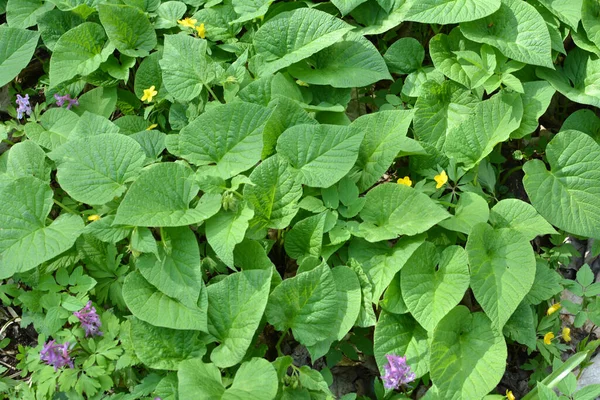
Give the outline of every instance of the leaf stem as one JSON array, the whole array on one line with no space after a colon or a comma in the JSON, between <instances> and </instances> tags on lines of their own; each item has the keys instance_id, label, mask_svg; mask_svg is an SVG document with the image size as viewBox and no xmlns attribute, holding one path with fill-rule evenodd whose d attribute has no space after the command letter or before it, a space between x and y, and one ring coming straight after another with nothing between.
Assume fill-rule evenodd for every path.
<instances>
[{"instance_id":1,"label":"leaf stem","mask_svg":"<svg viewBox=\"0 0 600 400\"><path fill-rule=\"evenodd\" d=\"M78 215L79 214L68 207L63 204L59 201L55 199L53 199L53 202L61 208L66 211L70 213Z\"/></svg>"},{"instance_id":2,"label":"leaf stem","mask_svg":"<svg viewBox=\"0 0 600 400\"><path fill-rule=\"evenodd\" d=\"M278 353L279 358L280 357L284 355L281 350L281 345L286 335L287 337L288 330L287 330L283 332L276 344L276 346L275 346Z\"/></svg>"},{"instance_id":3,"label":"leaf stem","mask_svg":"<svg viewBox=\"0 0 600 400\"><path fill-rule=\"evenodd\" d=\"M203 86L205 86L207 90L211 95L214 99L220 103L222 103L219 98L218 98L214 92L210 87L210 86L206 84Z\"/></svg>"}]
</instances>

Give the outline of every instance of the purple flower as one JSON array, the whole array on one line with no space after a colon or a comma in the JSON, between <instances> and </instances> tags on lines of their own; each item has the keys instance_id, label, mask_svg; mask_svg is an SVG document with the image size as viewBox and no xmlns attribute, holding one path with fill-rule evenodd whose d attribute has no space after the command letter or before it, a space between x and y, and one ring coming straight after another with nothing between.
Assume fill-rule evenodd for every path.
<instances>
[{"instance_id":1,"label":"purple flower","mask_svg":"<svg viewBox=\"0 0 600 400\"><path fill-rule=\"evenodd\" d=\"M71 99L70 95L68 94L61 96L57 94L54 94L54 99L55 97L57 106L61 107L66 103L64 102L68 102L67 109L70 109L73 105L78 106L79 104L77 99Z\"/></svg>"},{"instance_id":2,"label":"purple flower","mask_svg":"<svg viewBox=\"0 0 600 400\"><path fill-rule=\"evenodd\" d=\"M386 355L388 362L384 367L385 374L382 377L385 389L397 389L402 385L411 382L416 378L415 374L410 371L410 366L406 364L406 357L402 357L390 354Z\"/></svg>"},{"instance_id":3,"label":"purple flower","mask_svg":"<svg viewBox=\"0 0 600 400\"><path fill-rule=\"evenodd\" d=\"M17 116L18 120L23 118L23 113L25 113L29 116L31 115L32 111L29 100L29 96L27 93L24 98L21 95L17 94L17 98L16 103L18 105L17 112Z\"/></svg>"},{"instance_id":4,"label":"purple flower","mask_svg":"<svg viewBox=\"0 0 600 400\"><path fill-rule=\"evenodd\" d=\"M74 368L73 363L68 353L69 342L67 342L62 345L56 343L54 339L45 344L40 352L40 356L41 360L54 367L55 371L63 366L67 365L71 368Z\"/></svg>"},{"instance_id":5,"label":"purple flower","mask_svg":"<svg viewBox=\"0 0 600 400\"><path fill-rule=\"evenodd\" d=\"M102 333L99 329L101 325L100 319L96 312L96 309L92 305L91 301L88 301L85 307L80 310L73 313L80 321L82 326L85 330L86 336L92 336L97 335L101 337Z\"/></svg>"}]
</instances>

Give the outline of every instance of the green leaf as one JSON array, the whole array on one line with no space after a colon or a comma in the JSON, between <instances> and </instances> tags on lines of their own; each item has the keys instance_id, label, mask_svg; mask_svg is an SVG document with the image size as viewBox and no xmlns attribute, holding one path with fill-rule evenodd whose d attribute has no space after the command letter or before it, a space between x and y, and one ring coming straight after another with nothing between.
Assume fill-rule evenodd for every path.
<instances>
[{"instance_id":1,"label":"green leaf","mask_svg":"<svg viewBox=\"0 0 600 400\"><path fill-rule=\"evenodd\" d=\"M238 364L243 358L252 342L261 320L268 301L272 269L260 270L260 269L234 273L220 281L207 287L209 303L208 314L208 325L209 333L221 344L212 351L210 358L212 362L220 368L227 368Z\"/></svg>"},{"instance_id":2,"label":"green leaf","mask_svg":"<svg viewBox=\"0 0 600 400\"><path fill-rule=\"evenodd\" d=\"M364 137L364 132L352 127L321 124L323 125L296 125L282 133L277 142L277 150L278 154L289 161L292 167L299 171L298 179L301 183L314 187L328 187L334 184L350 171L357 159L360 145Z\"/></svg>"},{"instance_id":3,"label":"green leaf","mask_svg":"<svg viewBox=\"0 0 600 400\"><path fill-rule=\"evenodd\" d=\"M596 107L600 107L600 81L598 78L600 75L600 59L577 47L570 51L563 63L563 67L557 67L556 71L537 67L536 72L537 76L547 81L558 91L569 99L575 102L592 105Z\"/></svg>"},{"instance_id":4,"label":"green leaf","mask_svg":"<svg viewBox=\"0 0 600 400\"><path fill-rule=\"evenodd\" d=\"M570 26L573 30L577 31L579 23L582 17L582 8L583 0L537 0L555 15L563 22Z\"/></svg>"},{"instance_id":5,"label":"green leaf","mask_svg":"<svg viewBox=\"0 0 600 400\"><path fill-rule=\"evenodd\" d=\"M430 81L423 85L422 94L416 101L413 127L415 132L415 137L421 141L429 143L439 150L442 150L446 141L447 134L473 113L473 108L479 101L471 92L455 82L447 80L440 84L434 81Z\"/></svg>"},{"instance_id":6,"label":"green leaf","mask_svg":"<svg viewBox=\"0 0 600 400\"><path fill-rule=\"evenodd\" d=\"M71 248L83 229L83 221L78 215L64 214L55 219L49 226L45 225L53 204L53 192L48 184L34 177L23 177L0 185L0 251L0 278L5 279L11 277L14 273L27 271Z\"/></svg>"},{"instance_id":7,"label":"green leaf","mask_svg":"<svg viewBox=\"0 0 600 400\"><path fill-rule=\"evenodd\" d=\"M236 374L231 385L226 389L222 382L220 370L213 364L204 364L200 358L183 361L180 365L178 372L180 400L187 400L273 400L277 394L278 384L277 374L274 367L267 360L260 358L254 358L242 364Z\"/></svg>"},{"instance_id":8,"label":"green leaf","mask_svg":"<svg viewBox=\"0 0 600 400\"><path fill-rule=\"evenodd\" d=\"M202 287L202 273L200 267L200 254L197 240L192 230L187 227L180 227L176 228L162 228L161 233L161 241L158 247L158 254L143 254L136 262L137 268L147 281L163 293L190 307L196 306Z\"/></svg>"},{"instance_id":9,"label":"green leaf","mask_svg":"<svg viewBox=\"0 0 600 400\"><path fill-rule=\"evenodd\" d=\"M187 35L182 34L178 35L165 35L163 56L159 63L162 70L163 81L165 86L171 95L178 101L189 101L194 99L201 93L203 86L211 80L209 73L206 55L207 44L206 40L194 38Z\"/></svg>"},{"instance_id":10,"label":"green leaf","mask_svg":"<svg viewBox=\"0 0 600 400\"><path fill-rule=\"evenodd\" d=\"M193 179L193 173L190 168L178 163L161 163L152 165L144 169L139 177L131 186L117 210L115 224L142 226L183 226L202 222L218 212L221 206L221 196L217 194L204 194L196 206L191 208L190 203L196 196L199 188Z\"/></svg>"},{"instance_id":11,"label":"green leaf","mask_svg":"<svg viewBox=\"0 0 600 400\"><path fill-rule=\"evenodd\" d=\"M126 189L126 183L134 180L139 174L145 160L145 155L137 142L129 137L118 134L101 134L88 138L71 140L58 150L63 156L58 160L58 167L57 178L62 188L72 197L76 200L88 204L104 204L121 195Z\"/></svg>"},{"instance_id":12,"label":"green leaf","mask_svg":"<svg viewBox=\"0 0 600 400\"><path fill-rule=\"evenodd\" d=\"M490 153L497 144L507 140L512 132L519 127L523 113L523 106L520 96L515 93L509 93L502 91L489 99L481 102L476 105L471 115L448 133L444 148L447 156L458 163L462 163L465 169L471 169Z\"/></svg>"},{"instance_id":13,"label":"green leaf","mask_svg":"<svg viewBox=\"0 0 600 400\"><path fill-rule=\"evenodd\" d=\"M546 148L546 155L551 171L547 170L545 164L540 160L532 160L527 162L523 168L525 175L523 183L532 205L548 221L559 228L577 235L600 238L600 178L597 173L600 169L600 146L589 135L576 131L562 131L555 135Z\"/></svg>"},{"instance_id":14,"label":"green leaf","mask_svg":"<svg viewBox=\"0 0 600 400\"><path fill-rule=\"evenodd\" d=\"M163 84L162 75L162 71L160 67L159 61L162 56L162 52L155 52L144 58L135 74L134 89L136 97L142 99L144 91L152 86L155 86L155 90L158 92L153 101L158 102L166 96L166 89ZM138 129L133 132L140 132L143 129ZM144 125L144 130L147 128Z\"/></svg>"},{"instance_id":15,"label":"green leaf","mask_svg":"<svg viewBox=\"0 0 600 400\"><path fill-rule=\"evenodd\" d=\"M364 192L379 180L388 169L403 147L403 143L401 139L405 137L412 119L413 112L405 110L392 110L363 115L356 119L351 125L356 129L366 133L360 146L357 160L354 167L359 175L357 185L360 192Z\"/></svg>"},{"instance_id":16,"label":"green leaf","mask_svg":"<svg viewBox=\"0 0 600 400\"><path fill-rule=\"evenodd\" d=\"M361 287L362 297L362 302L358 318L356 321L356 326L363 327L367 327L374 326L376 322L376 317L373 309L372 286L361 265L355 259L349 259L348 265L357 275Z\"/></svg>"},{"instance_id":17,"label":"green leaf","mask_svg":"<svg viewBox=\"0 0 600 400\"><path fill-rule=\"evenodd\" d=\"M28 64L35 51L39 38L39 33L30 30L15 28L4 26L0 26L0 87L5 85L15 78Z\"/></svg>"},{"instance_id":18,"label":"green leaf","mask_svg":"<svg viewBox=\"0 0 600 400\"><path fill-rule=\"evenodd\" d=\"M132 229L124 226L113 226L114 219L114 215L108 215L85 226L83 233L94 237L106 243L115 243L123 239L131 234Z\"/></svg>"},{"instance_id":19,"label":"green leaf","mask_svg":"<svg viewBox=\"0 0 600 400\"><path fill-rule=\"evenodd\" d=\"M296 174L292 172L286 161L275 155L264 161L255 168L250 175L253 185L245 185L243 195L247 202L253 207L255 215L250 225L275 229L282 229L286 228L299 210L298 201L302 195L302 186L296 179Z\"/></svg>"},{"instance_id":20,"label":"green leaf","mask_svg":"<svg viewBox=\"0 0 600 400\"><path fill-rule=\"evenodd\" d=\"M359 22L366 27L356 31L363 35L374 35L384 33L391 29L396 27L404 21L408 10L413 3L408 1L391 1L389 10L380 7L376 1L367 1L354 10L352 16Z\"/></svg>"},{"instance_id":21,"label":"green leaf","mask_svg":"<svg viewBox=\"0 0 600 400\"><path fill-rule=\"evenodd\" d=\"M332 3L336 6L343 16L348 14L359 5L365 2L367 0L332 0Z\"/></svg>"},{"instance_id":22,"label":"green leaf","mask_svg":"<svg viewBox=\"0 0 600 400\"><path fill-rule=\"evenodd\" d=\"M13 179L30 176L35 177L45 182L50 183L50 178L51 168L49 164L46 160L46 153L35 142L26 140L12 146L4 158L6 159L6 167L5 176L9 177ZM2 179L2 175L0 175L0 180Z\"/></svg>"},{"instance_id":23,"label":"green leaf","mask_svg":"<svg viewBox=\"0 0 600 400\"><path fill-rule=\"evenodd\" d=\"M546 111L555 93L554 88L546 81L523 82L524 93L521 95L523 106L523 116L519 128L514 131L510 134L510 138L515 139L521 138L535 131L538 127L538 120Z\"/></svg>"},{"instance_id":24,"label":"green leaf","mask_svg":"<svg viewBox=\"0 0 600 400\"><path fill-rule=\"evenodd\" d=\"M551 55L551 38L545 21L533 6L520 0L503 0L500 8L492 14L476 21L461 23L460 28L465 37L476 42L485 43L495 47L504 55L515 60L530 64L553 68L553 59Z\"/></svg>"},{"instance_id":25,"label":"green leaf","mask_svg":"<svg viewBox=\"0 0 600 400\"><path fill-rule=\"evenodd\" d=\"M403 299L408 309L417 321L428 331L433 331L439 321L459 303L469 286L470 277L466 250L459 246L448 246L440 254L433 243L425 242L414 252L401 271L401 277L400 281Z\"/></svg>"},{"instance_id":26,"label":"green leaf","mask_svg":"<svg viewBox=\"0 0 600 400\"><path fill-rule=\"evenodd\" d=\"M392 80L384 60L375 46L361 35L349 33L342 40L318 52L312 56L291 66L289 70L290 74L306 83L316 85L328 85L338 88L350 88L367 86L381 80Z\"/></svg>"},{"instance_id":27,"label":"green leaf","mask_svg":"<svg viewBox=\"0 0 600 400\"><path fill-rule=\"evenodd\" d=\"M187 9L187 7L185 3L178 1L168 1L161 3L157 10L157 15L158 17L154 24L155 29L166 29L171 28L177 25L177 20L181 20Z\"/></svg>"},{"instance_id":28,"label":"green leaf","mask_svg":"<svg viewBox=\"0 0 600 400\"><path fill-rule=\"evenodd\" d=\"M100 4L98 7L99 18L111 42L120 53L133 57L145 57L156 46L157 42L156 34L152 25L143 11L136 7L124 5L108 4Z\"/></svg>"},{"instance_id":29,"label":"green leaf","mask_svg":"<svg viewBox=\"0 0 600 400\"><path fill-rule=\"evenodd\" d=\"M320 256L323 237L324 227L327 213L321 213L307 218L296 223L289 232L286 233L284 245L287 255L294 259L299 259L305 256Z\"/></svg>"},{"instance_id":30,"label":"green leaf","mask_svg":"<svg viewBox=\"0 0 600 400\"><path fill-rule=\"evenodd\" d=\"M551 298L555 295L561 292L564 288L561 283L562 281L562 276L557 273L556 271L549 267L548 263L540 259L536 259L536 273L533 285L526 297L524 301L534 305L539 304Z\"/></svg>"},{"instance_id":31,"label":"green leaf","mask_svg":"<svg viewBox=\"0 0 600 400\"><path fill-rule=\"evenodd\" d=\"M279 331L284 331L291 328L295 339L305 346L310 346L322 341L336 337L338 327L332 326L331 321L335 320L338 313L337 309L339 301L332 273L328 265L324 263L310 271L301 273L292 278L286 279L274 289L269 298L266 310L267 321Z\"/></svg>"},{"instance_id":32,"label":"green leaf","mask_svg":"<svg viewBox=\"0 0 600 400\"><path fill-rule=\"evenodd\" d=\"M253 167L260 159L263 146L263 129L271 113L270 109L257 105L244 102L236 102L212 108L201 115L180 131L177 155L186 159L192 163L199 166L212 164L216 164L215 170L222 178L227 179Z\"/></svg>"},{"instance_id":33,"label":"green leaf","mask_svg":"<svg viewBox=\"0 0 600 400\"><path fill-rule=\"evenodd\" d=\"M537 318L530 304L525 301L522 301L513 314L509 319L503 329L504 335L517 342L525 345L534 352L536 348L536 341L537 337L536 330Z\"/></svg>"},{"instance_id":34,"label":"green leaf","mask_svg":"<svg viewBox=\"0 0 600 400\"><path fill-rule=\"evenodd\" d=\"M600 144L600 120L592 110L588 109L580 109L571 114L564 122L560 130L562 131L569 130L576 130L590 135L594 140Z\"/></svg>"},{"instance_id":35,"label":"green leaf","mask_svg":"<svg viewBox=\"0 0 600 400\"><path fill-rule=\"evenodd\" d=\"M463 192L460 196L459 200L456 206L454 215L447 219L439 223L439 225L446 229L464 233L468 235L471 231L474 225L487 222L490 213L487 202L484 198L477 194L469 192Z\"/></svg>"},{"instance_id":36,"label":"green leaf","mask_svg":"<svg viewBox=\"0 0 600 400\"><path fill-rule=\"evenodd\" d=\"M132 342L136 355L143 364L149 368L165 370L177 370L179 363L188 359L201 358L206 352L205 339L199 331L185 330L176 330L163 327L159 328L135 318L131 319L130 333Z\"/></svg>"},{"instance_id":37,"label":"green leaf","mask_svg":"<svg viewBox=\"0 0 600 400\"><path fill-rule=\"evenodd\" d=\"M451 398L472 399L481 398L495 388L505 372L507 353L506 344L502 335L493 325L487 316L480 312L471 314L465 306L457 306L441 320L434 331L431 346L431 378L438 390L439 398Z\"/></svg>"},{"instance_id":38,"label":"green leaf","mask_svg":"<svg viewBox=\"0 0 600 400\"><path fill-rule=\"evenodd\" d=\"M262 76L271 74L296 62L300 61L325 48L339 41L353 27L327 13L311 8L302 8L296 10L280 13L262 25L254 35L254 45L258 56L262 58L264 64L260 66L259 73Z\"/></svg>"},{"instance_id":39,"label":"green leaf","mask_svg":"<svg viewBox=\"0 0 600 400\"><path fill-rule=\"evenodd\" d=\"M101 63L107 60L114 50L114 46L107 42L107 37L101 25L91 22L84 22L84 23L68 31L59 38L55 45L50 62L50 86L53 87L78 75L87 75L97 70Z\"/></svg>"},{"instance_id":40,"label":"green leaf","mask_svg":"<svg viewBox=\"0 0 600 400\"><path fill-rule=\"evenodd\" d=\"M415 235L426 231L434 225L450 216L445 210L426 195L410 187L393 183L384 183L369 191L366 196L366 203L360 213L360 217L364 222L360 223L359 232L364 235L365 239L371 242L394 239L402 235Z\"/></svg>"},{"instance_id":41,"label":"green leaf","mask_svg":"<svg viewBox=\"0 0 600 400\"><path fill-rule=\"evenodd\" d=\"M501 329L523 299L532 286L535 278L535 258L533 250L527 238L515 230L508 228L495 229L483 223L475 226L468 238L466 246L471 270L471 287L478 302L497 329Z\"/></svg>"},{"instance_id":42,"label":"green leaf","mask_svg":"<svg viewBox=\"0 0 600 400\"><path fill-rule=\"evenodd\" d=\"M108 119L110 118L115 109L117 101L117 92L116 87L98 87L87 92L79 98L79 106L74 110L78 115L82 115L86 112L96 114Z\"/></svg>"},{"instance_id":43,"label":"green leaf","mask_svg":"<svg viewBox=\"0 0 600 400\"><path fill-rule=\"evenodd\" d=\"M600 23L598 20L598 16L600 13L600 3L594 0L584 0L581 9L581 21L584 29L587 34L588 39L592 41L596 46L600 47Z\"/></svg>"},{"instance_id":44,"label":"green leaf","mask_svg":"<svg viewBox=\"0 0 600 400\"><path fill-rule=\"evenodd\" d=\"M69 139L91 138L97 135L106 134L111 134L120 133L120 128L112 122L103 116L85 111L78 120L77 123L69 135Z\"/></svg>"},{"instance_id":45,"label":"green leaf","mask_svg":"<svg viewBox=\"0 0 600 400\"><path fill-rule=\"evenodd\" d=\"M238 211L228 211L222 210L206 221L206 237L209 244L222 261L228 266L233 267L234 263L234 258L233 253L235 246L243 240L250 221L254 215L254 211L245 205L238 205Z\"/></svg>"},{"instance_id":46,"label":"green leaf","mask_svg":"<svg viewBox=\"0 0 600 400\"><path fill-rule=\"evenodd\" d=\"M235 11L240 17L232 22L238 23L245 22L265 15L267 12L273 0L232 0L232 4Z\"/></svg>"},{"instance_id":47,"label":"green leaf","mask_svg":"<svg viewBox=\"0 0 600 400\"><path fill-rule=\"evenodd\" d=\"M207 332L207 296L206 289L202 288L197 306L189 307L163 293L153 286L142 276L140 272L134 271L127 275L123 284L123 297L128 307L132 314L141 320L156 326L179 330L196 330Z\"/></svg>"},{"instance_id":48,"label":"green leaf","mask_svg":"<svg viewBox=\"0 0 600 400\"><path fill-rule=\"evenodd\" d=\"M376 324L374 335L374 354L380 371L383 375L383 367L387 362L386 355L390 354L406 356L406 362L418 378L426 374L429 370L430 356L430 352L427 333L410 314L397 315L382 311Z\"/></svg>"},{"instance_id":49,"label":"green leaf","mask_svg":"<svg viewBox=\"0 0 600 400\"><path fill-rule=\"evenodd\" d=\"M529 204L517 199L504 199L497 203L491 210L489 219L491 224L495 229L504 228L510 228L520 232L528 240L532 240L537 236L557 233L551 225L543 218L538 214L534 207Z\"/></svg>"},{"instance_id":50,"label":"green leaf","mask_svg":"<svg viewBox=\"0 0 600 400\"><path fill-rule=\"evenodd\" d=\"M421 67L424 59L425 52L423 47L419 41L411 37L404 37L393 43L386 51L384 58L390 72L397 74L408 74L415 71Z\"/></svg>"},{"instance_id":51,"label":"green leaf","mask_svg":"<svg viewBox=\"0 0 600 400\"><path fill-rule=\"evenodd\" d=\"M36 24L36 20L39 16L55 7L51 2L45 2L42 0L8 0L6 3L6 21L11 28L25 29Z\"/></svg>"},{"instance_id":52,"label":"green leaf","mask_svg":"<svg viewBox=\"0 0 600 400\"><path fill-rule=\"evenodd\" d=\"M477 20L487 16L495 12L499 9L501 4L500 0L410 0L407 2L412 4L406 14L405 19L408 21L414 21L429 24L452 24L461 22Z\"/></svg>"}]
</instances>

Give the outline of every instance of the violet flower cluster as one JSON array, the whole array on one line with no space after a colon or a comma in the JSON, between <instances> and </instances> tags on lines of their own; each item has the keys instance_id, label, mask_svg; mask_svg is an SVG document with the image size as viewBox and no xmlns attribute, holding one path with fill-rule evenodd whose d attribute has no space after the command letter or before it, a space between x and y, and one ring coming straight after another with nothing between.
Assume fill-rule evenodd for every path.
<instances>
[{"instance_id":1,"label":"violet flower cluster","mask_svg":"<svg viewBox=\"0 0 600 400\"><path fill-rule=\"evenodd\" d=\"M78 106L79 104L77 99L72 99L69 94L67 94L63 96L57 95L59 94L54 94L54 99L55 97L57 106L61 107L67 102L68 102L67 109L70 109L73 105Z\"/></svg>"},{"instance_id":2,"label":"violet flower cluster","mask_svg":"<svg viewBox=\"0 0 600 400\"><path fill-rule=\"evenodd\" d=\"M85 307L80 310L73 313L80 321L83 328L85 330L86 336L95 336L93 335L101 336L102 332L100 331L101 323L99 316L97 315L95 307L92 306L92 302L89 300Z\"/></svg>"},{"instance_id":3,"label":"violet flower cluster","mask_svg":"<svg viewBox=\"0 0 600 400\"><path fill-rule=\"evenodd\" d=\"M18 106L16 110L17 112L17 119L20 119L19 120L23 118L23 113L25 113L29 116L31 115L32 111L30 104L29 97L27 93L24 98L21 95L17 94L16 104Z\"/></svg>"},{"instance_id":4,"label":"violet flower cluster","mask_svg":"<svg viewBox=\"0 0 600 400\"><path fill-rule=\"evenodd\" d=\"M402 385L412 382L416 378L415 374L411 371L410 366L406 364L406 356L402 357L390 354L386 355L388 363L384 365L384 369L385 373L382 377L385 389L397 389Z\"/></svg>"},{"instance_id":5,"label":"violet flower cluster","mask_svg":"<svg viewBox=\"0 0 600 400\"><path fill-rule=\"evenodd\" d=\"M53 366L55 371L60 368L66 365L72 368L74 367L73 362L70 357L68 353L69 341L61 345L55 342L55 340L51 340L45 344L40 352L40 356L41 360L46 362L49 365Z\"/></svg>"}]
</instances>

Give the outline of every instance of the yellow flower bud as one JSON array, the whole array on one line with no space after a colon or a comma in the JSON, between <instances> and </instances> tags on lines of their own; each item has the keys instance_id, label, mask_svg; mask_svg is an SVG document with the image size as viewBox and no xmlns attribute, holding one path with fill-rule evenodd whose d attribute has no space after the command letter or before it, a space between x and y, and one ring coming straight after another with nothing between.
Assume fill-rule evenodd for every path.
<instances>
[{"instance_id":1,"label":"yellow flower bud","mask_svg":"<svg viewBox=\"0 0 600 400\"><path fill-rule=\"evenodd\" d=\"M409 176L405 176L404 178L401 178L397 180L397 183L400 184L405 185L410 187L412 186L412 182Z\"/></svg>"},{"instance_id":2,"label":"yellow flower bud","mask_svg":"<svg viewBox=\"0 0 600 400\"><path fill-rule=\"evenodd\" d=\"M436 189L442 188L448 181L448 177L444 169L439 175L434 176L434 180L436 181Z\"/></svg>"},{"instance_id":3,"label":"yellow flower bud","mask_svg":"<svg viewBox=\"0 0 600 400\"><path fill-rule=\"evenodd\" d=\"M92 215L91 215L87 217L87 220L93 222L93 221L97 221L101 219L100 215L96 214Z\"/></svg>"},{"instance_id":4,"label":"yellow flower bud","mask_svg":"<svg viewBox=\"0 0 600 400\"><path fill-rule=\"evenodd\" d=\"M571 341L571 337L570 335L571 331L570 328L566 327L565 326L562 330L562 337L565 342L569 342Z\"/></svg>"},{"instance_id":5,"label":"yellow flower bud","mask_svg":"<svg viewBox=\"0 0 600 400\"><path fill-rule=\"evenodd\" d=\"M506 392L506 398L509 400L516 400L515 396L513 395L512 391L508 390Z\"/></svg>"},{"instance_id":6,"label":"yellow flower bud","mask_svg":"<svg viewBox=\"0 0 600 400\"><path fill-rule=\"evenodd\" d=\"M550 345L552 340L555 336L552 332L549 332L544 335L544 339L543 340L546 345Z\"/></svg>"},{"instance_id":7,"label":"yellow flower bud","mask_svg":"<svg viewBox=\"0 0 600 400\"><path fill-rule=\"evenodd\" d=\"M179 20L176 22L184 27L186 27L194 29L197 22L197 20L195 19L190 18L186 18L182 20Z\"/></svg>"},{"instance_id":8,"label":"yellow flower bud","mask_svg":"<svg viewBox=\"0 0 600 400\"><path fill-rule=\"evenodd\" d=\"M559 310L561 307L560 303L555 303L555 304L548 308L547 313L548 316Z\"/></svg>"}]
</instances>

